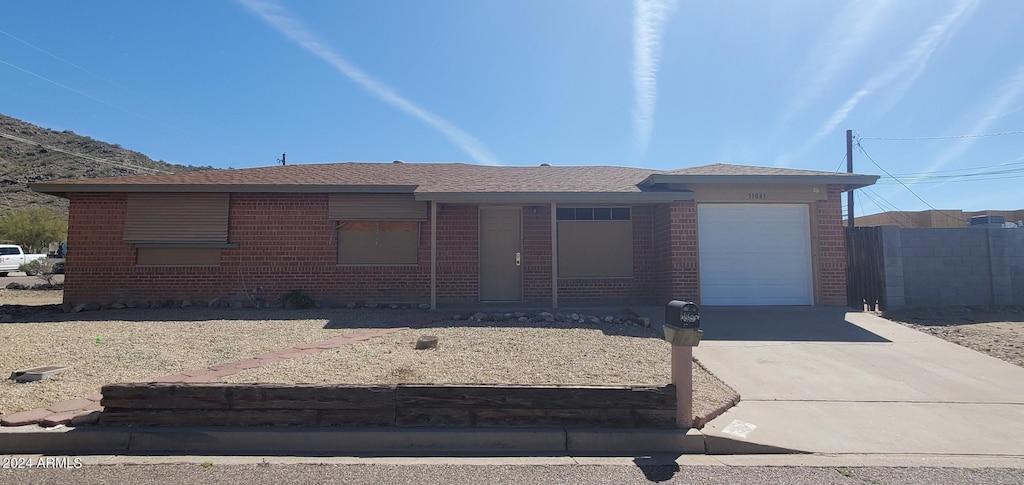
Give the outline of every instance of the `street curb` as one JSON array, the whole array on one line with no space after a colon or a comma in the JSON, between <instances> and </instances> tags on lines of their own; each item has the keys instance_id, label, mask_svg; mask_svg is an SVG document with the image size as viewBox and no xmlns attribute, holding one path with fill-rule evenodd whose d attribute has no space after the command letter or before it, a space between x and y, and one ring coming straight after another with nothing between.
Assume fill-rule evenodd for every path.
<instances>
[{"instance_id":1,"label":"street curb","mask_svg":"<svg viewBox=\"0 0 1024 485\"><path fill-rule=\"evenodd\" d=\"M0 454L26 454L37 453L74 455L123 454L153 455L162 454L201 454L299 456L333 455L372 456L514 456L563 455L600 456L649 454L653 453L702 454L708 452L705 435L696 429L631 429L538 427L534 428L477 428L283 427L138 427L102 426L42 428L35 425L0 429ZM766 453L762 448L749 447L745 453Z\"/></svg>"}]
</instances>

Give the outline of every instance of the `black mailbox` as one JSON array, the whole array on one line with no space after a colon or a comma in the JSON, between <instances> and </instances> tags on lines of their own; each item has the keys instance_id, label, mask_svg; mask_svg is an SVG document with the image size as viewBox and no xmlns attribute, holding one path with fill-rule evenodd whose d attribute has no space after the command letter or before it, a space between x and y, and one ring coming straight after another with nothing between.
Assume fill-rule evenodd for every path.
<instances>
[{"instance_id":1,"label":"black mailbox","mask_svg":"<svg viewBox=\"0 0 1024 485\"><path fill-rule=\"evenodd\" d=\"M700 312L699 307L695 303L686 301L672 300L666 306L666 313L665 322L667 325L678 326L679 328L696 329L700 329Z\"/></svg>"}]
</instances>

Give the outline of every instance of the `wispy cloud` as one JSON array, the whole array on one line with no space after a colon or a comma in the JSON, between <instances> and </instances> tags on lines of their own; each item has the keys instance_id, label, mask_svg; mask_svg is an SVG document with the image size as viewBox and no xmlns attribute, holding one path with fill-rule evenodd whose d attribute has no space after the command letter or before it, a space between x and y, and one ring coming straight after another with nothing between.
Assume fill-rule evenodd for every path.
<instances>
[{"instance_id":1,"label":"wispy cloud","mask_svg":"<svg viewBox=\"0 0 1024 485\"><path fill-rule=\"evenodd\" d=\"M912 85L924 70L932 55L958 24L967 19L978 4L977 0L959 0L949 12L928 28L917 38L912 47L903 54L898 61L868 80L864 86L849 97L827 120L812 137L803 144L795 153L781 156L776 163L782 163L804 152L835 130L865 98L894 83L898 83L891 102L895 103Z\"/></svg>"},{"instance_id":2,"label":"wispy cloud","mask_svg":"<svg viewBox=\"0 0 1024 485\"><path fill-rule=\"evenodd\" d=\"M959 0L951 10L936 23L924 31L917 39L911 49L905 52L898 62L873 77L859 90L855 93L839 108L833 114L817 133L816 139L829 134L840 124L846 120L850 113L863 99L895 81L899 81L899 97L912 85L924 70L932 55L955 25L970 14L977 4L977 0Z\"/></svg>"},{"instance_id":3,"label":"wispy cloud","mask_svg":"<svg viewBox=\"0 0 1024 485\"><path fill-rule=\"evenodd\" d=\"M642 157L647 149L653 128L654 111L657 98L657 74L661 52L661 39L665 25L675 7L675 0L634 0L634 35L633 39L634 53L633 78L635 94L634 121L634 140L637 158Z\"/></svg>"},{"instance_id":4,"label":"wispy cloud","mask_svg":"<svg viewBox=\"0 0 1024 485\"><path fill-rule=\"evenodd\" d=\"M1002 87L997 94L986 103L982 116L974 123L968 134L983 134L990 131L995 123L1009 112L1019 109L1013 105L1024 95L1024 66L1022 64ZM937 170L960 157L970 149L980 138L963 138L958 140L949 148L939 155L926 171L930 172Z\"/></svg>"},{"instance_id":5,"label":"wispy cloud","mask_svg":"<svg viewBox=\"0 0 1024 485\"><path fill-rule=\"evenodd\" d=\"M793 118L824 92L832 82L858 58L874 38L874 31L880 26L896 2L883 0L876 0L869 2L850 3L840 11L820 41L815 43L816 47L803 65L797 72L798 79L807 79L802 84L795 99L787 106L777 126L781 128L789 125Z\"/></svg>"},{"instance_id":6,"label":"wispy cloud","mask_svg":"<svg viewBox=\"0 0 1024 485\"><path fill-rule=\"evenodd\" d=\"M259 0L237 0L238 2L291 40L329 64L359 86L399 110L419 119L440 132L454 144L463 150L478 163L490 165L501 165L500 160L488 150L483 143L446 120L430 112L398 94L393 89L369 75L343 58L326 45L283 7L271 1Z\"/></svg>"}]
</instances>

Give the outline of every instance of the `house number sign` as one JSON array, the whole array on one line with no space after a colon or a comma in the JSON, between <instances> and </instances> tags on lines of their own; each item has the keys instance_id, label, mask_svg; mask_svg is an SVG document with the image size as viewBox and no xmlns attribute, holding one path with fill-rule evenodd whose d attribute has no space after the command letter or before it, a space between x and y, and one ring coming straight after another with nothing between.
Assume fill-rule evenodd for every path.
<instances>
[{"instance_id":1,"label":"house number sign","mask_svg":"<svg viewBox=\"0 0 1024 485\"><path fill-rule=\"evenodd\" d=\"M762 192L750 192L752 193L748 193L748 199L751 200L766 200L767 198L766 193Z\"/></svg>"}]
</instances>

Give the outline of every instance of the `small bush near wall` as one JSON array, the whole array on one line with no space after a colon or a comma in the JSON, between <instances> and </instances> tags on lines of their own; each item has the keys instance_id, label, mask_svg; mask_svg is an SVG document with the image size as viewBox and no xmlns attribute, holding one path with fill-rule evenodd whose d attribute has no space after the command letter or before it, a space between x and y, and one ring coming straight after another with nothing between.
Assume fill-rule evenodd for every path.
<instances>
[{"instance_id":1,"label":"small bush near wall","mask_svg":"<svg viewBox=\"0 0 1024 485\"><path fill-rule=\"evenodd\" d=\"M283 294L279 299L279 301L284 308L293 309L306 309L315 307L315 302L314 298L302 290L294 289Z\"/></svg>"}]
</instances>

